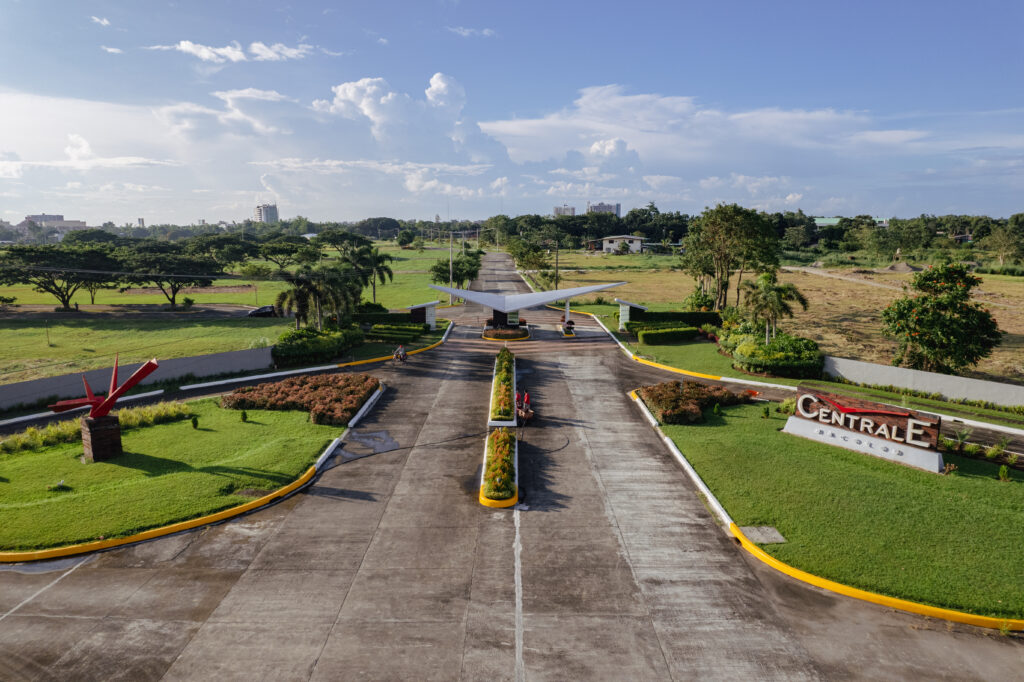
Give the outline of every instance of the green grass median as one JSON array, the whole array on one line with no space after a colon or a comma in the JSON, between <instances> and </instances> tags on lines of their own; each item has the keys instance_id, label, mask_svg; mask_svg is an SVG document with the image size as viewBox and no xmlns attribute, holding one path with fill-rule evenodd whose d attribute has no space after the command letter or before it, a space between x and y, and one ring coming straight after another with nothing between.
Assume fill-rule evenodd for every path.
<instances>
[{"instance_id":1,"label":"green grass median","mask_svg":"<svg viewBox=\"0 0 1024 682\"><path fill-rule=\"evenodd\" d=\"M1024 618L1024 583L1021 579L1024 551L1019 532L1024 525L1024 474L1012 470L1010 482L997 481L998 466L946 454L946 461L958 465L958 474L944 477L779 432L786 418L773 412L771 419L762 419L763 403L725 408L721 417L709 413L705 423L661 428L676 443L739 526L774 525L788 542L761 546L771 555L804 571L858 588L946 608L995 617Z\"/></svg>"},{"instance_id":2,"label":"green grass median","mask_svg":"<svg viewBox=\"0 0 1024 682\"><path fill-rule=\"evenodd\" d=\"M122 432L124 455L113 460L89 464L80 463L81 442L0 455L0 550L24 550L46 548L128 535L237 506L291 483L302 475L343 428L309 423L307 411L247 410L248 421L242 422L238 410L221 409L212 399L189 403L199 422L196 430L188 420ZM63 480L67 490L50 490Z\"/></svg>"}]
</instances>

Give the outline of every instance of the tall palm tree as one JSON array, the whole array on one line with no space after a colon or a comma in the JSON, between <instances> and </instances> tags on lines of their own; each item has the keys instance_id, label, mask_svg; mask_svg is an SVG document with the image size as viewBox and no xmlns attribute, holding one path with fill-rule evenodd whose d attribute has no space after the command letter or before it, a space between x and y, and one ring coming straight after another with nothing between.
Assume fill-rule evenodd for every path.
<instances>
[{"instance_id":1,"label":"tall palm tree","mask_svg":"<svg viewBox=\"0 0 1024 682\"><path fill-rule=\"evenodd\" d=\"M300 328L300 322L305 323L308 327L311 304L316 308L319 329L321 326L319 301L316 290L316 280L311 267L303 266L294 272L284 271L279 275L288 283L289 287L278 294L274 303L276 309L290 315L294 310L296 331Z\"/></svg>"},{"instance_id":2,"label":"tall palm tree","mask_svg":"<svg viewBox=\"0 0 1024 682\"><path fill-rule=\"evenodd\" d=\"M394 260L392 256L380 252L376 247L368 246L363 246L349 254L347 261L360 271L363 277L364 285L369 284L372 288L372 301L376 304L376 285L379 278L382 285L387 281L393 281L393 272L388 264Z\"/></svg>"},{"instance_id":3,"label":"tall palm tree","mask_svg":"<svg viewBox=\"0 0 1024 682\"><path fill-rule=\"evenodd\" d=\"M761 320L765 321L765 344L770 342L769 331L772 339L777 334L777 322L780 317L792 317L794 313L791 303L798 303L805 311L808 306L808 299L792 284L778 284L776 271L761 273L754 281L744 281L741 286L744 292L744 302L755 322Z\"/></svg>"},{"instance_id":4,"label":"tall palm tree","mask_svg":"<svg viewBox=\"0 0 1024 682\"><path fill-rule=\"evenodd\" d=\"M348 264L336 264L318 268L316 272L317 276L316 284L317 294L324 307L329 307L334 313L336 322L340 325L343 318L354 311L359 302L362 289L362 284L357 272Z\"/></svg>"}]
</instances>

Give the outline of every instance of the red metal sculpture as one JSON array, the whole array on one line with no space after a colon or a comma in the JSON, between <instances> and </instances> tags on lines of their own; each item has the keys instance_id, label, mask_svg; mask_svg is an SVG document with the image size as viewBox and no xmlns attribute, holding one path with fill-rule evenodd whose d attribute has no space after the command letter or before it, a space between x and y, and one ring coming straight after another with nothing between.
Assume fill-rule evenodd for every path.
<instances>
[{"instance_id":1,"label":"red metal sculpture","mask_svg":"<svg viewBox=\"0 0 1024 682\"><path fill-rule=\"evenodd\" d=\"M158 368L158 364L155 358L147 362L138 369L121 385L117 386L118 372L118 360L116 355L108 393L106 397L94 395L84 375L82 377L87 397L69 400L63 400L49 406L51 410L58 413L88 405L92 406L88 416L94 419L106 416L121 396Z\"/></svg>"}]
</instances>

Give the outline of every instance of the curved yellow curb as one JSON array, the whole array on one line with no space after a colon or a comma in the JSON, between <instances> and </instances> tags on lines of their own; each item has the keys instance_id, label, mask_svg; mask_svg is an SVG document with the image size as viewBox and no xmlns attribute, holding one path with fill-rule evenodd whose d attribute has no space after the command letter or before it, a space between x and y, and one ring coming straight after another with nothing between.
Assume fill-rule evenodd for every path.
<instances>
[{"instance_id":1,"label":"curved yellow curb","mask_svg":"<svg viewBox=\"0 0 1024 682\"><path fill-rule=\"evenodd\" d=\"M732 523L729 528L731 533L738 539L742 547L759 560L771 567L798 580L835 593L892 608L920 615L982 627L994 629L1024 630L1024 620L998 618L976 615L945 608L930 606L907 600L887 596L859 589L819 577L788 565L776 559L748 540L736 524Z\"/></svg>"},{"instance_id":2,"label":"curved yellow curb","mask_svg":"<svg viewBox=\"0 0 1024 682\"><path fill-rule=\"evenodd\" d=\"M392 355L345 363L340 363L335 366L339 368L367 364L384 361L389 361L394 359ZM438 347L445 342L442 340L423 348L407 351L406 355L411 355L427 351Z\"/></svg>"},{"instance_id":3,"label":"curved yellow curb","mask_svg":"<svg viewBox=\"0 0 1024 682\"><path fill-rule=\"evenodd\" d=\"M312 479L316 472L315 466L311 466L299 479L265 496L244 504L205 516L146 531L126 537L102 540L42 550L18 552L0 552L0 563L31 561L61 557L95 551L156 538L224 520L258 508L294 491Z\"/></svg>"},{"instance_id":4,"label":"curved yellow curb","mask_svg":"<svg viewBox=\"0 0 1024 682\"><path fill-rule=\"evenodd\" d=\"M718 376L694 372L677 368L640 358L635 355L632 358L639 363L675 373L718 381L722 380L722 376Z\"/></svg>"},{"instance_id":5,"label":"curved yellow curb","mask_svg":"<svg viewBox=\"0 0 1024 682\"><path fill-rule=\"evenodd\" d=\"M496 500L486 497L484 493L484 486L481 486L479 493L479 502L484 506L492 508L507 508L515 505L518 501L518 489L516 486L516 491L512 498L501 500Z\"/></svg>"}]
</instances>

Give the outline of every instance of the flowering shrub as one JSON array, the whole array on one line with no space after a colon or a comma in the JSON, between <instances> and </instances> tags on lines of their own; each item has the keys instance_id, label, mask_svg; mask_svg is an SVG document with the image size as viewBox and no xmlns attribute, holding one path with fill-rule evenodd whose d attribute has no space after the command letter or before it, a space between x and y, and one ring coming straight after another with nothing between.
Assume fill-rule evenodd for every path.
<instances>
[{"instance_id":1,"label":"flowering shrub","mask_svg":"<svg viewBox=\"0 0 1024 682\"><path fill-rule=\"evenodd\" d=\"M513 380L514 372L514 356L506 347L497 354L494 379L492 386L492 407L490 419L500 421L509 421L513 418L514 412Z\"/></svg>"},{"instance_id":2,"label":"flowering shrub","mask_svg":"<svg viewBox=\"0 0 1024 682\"><path fill-rule=\"evenodd\" d=\"M748 394L735 395L723 387L706 385L691 381L682 382L677 380L640 388L638 393L662 424L683 424L703 421L703 409L713 405L726 406L749 402L751 398Z\"/></svg>"},{"instance_id":3,"label":"flowering shrub","mask_svg":"<svg viewBox=\"0 0 1024 682\"><path fill-rule=\"evenodd\" d=\"M346 425L365 402L380 385L377 378L364 374L334 374L330 375L311 375L288 378L282 381L239 388L221 398L221 407L233 409L308 410L313 424Z\"/></svg>"},{"instance_id":4,"label":"flowering shrub","mask_svg":"<svg viewBox=\"0 0 1024 682\"><path fill-rule=\"evenodd\" d=\"M516 440L513 434L505 428L500 428L492 431L487 440L487 450L484 474L484 496L490 499L498 500L511 498L516 494L514 453Z\"/></svg>"}]
</instances>

